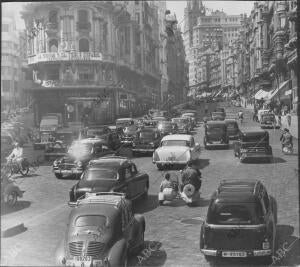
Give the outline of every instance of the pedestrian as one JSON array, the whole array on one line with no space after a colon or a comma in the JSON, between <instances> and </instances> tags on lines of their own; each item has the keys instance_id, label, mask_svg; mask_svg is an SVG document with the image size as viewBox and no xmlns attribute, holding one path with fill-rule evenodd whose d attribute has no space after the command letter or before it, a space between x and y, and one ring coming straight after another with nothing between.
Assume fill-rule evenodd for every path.
<instances>
[{"instance_id":1,"label":"pedestrian","mask_svg":"<svg viewBox=\"0 0 300 267\"><path fill-rule=\"evenodd\" d=\"M282 126L281 116L279 113L278 118L278 126L281 130Z\"/></svg>"},{"instance_id":2,"label":"pedestrian","mask_svg":"<svg viewBox=\"0 0 300 267\"><path fill-rule=\"evenodd\" d=\"M288 127L291 127L291 115L289 111L288 111L286 115L287 123L288 123Z\"/></svg>"}]
</instances>

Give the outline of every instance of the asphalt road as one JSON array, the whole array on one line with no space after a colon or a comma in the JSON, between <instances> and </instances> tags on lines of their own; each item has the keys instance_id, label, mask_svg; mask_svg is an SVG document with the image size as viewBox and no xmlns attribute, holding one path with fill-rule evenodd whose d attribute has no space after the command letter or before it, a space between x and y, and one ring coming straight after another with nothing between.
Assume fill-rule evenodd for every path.
<instances>
[{"instance_id":1,"label":"asphalt road","mask_svg":"<svg viewBox=\"0 0 300 267\"><path fill-rule=\"evenodd\" d=\"M201 124L194 133L196 141L202 145L201 157L203 181L201 191L201 201L197 207L187 207L181 199L163 206L158 206L157 196L160 183L164 172L158 171L156 166L152 164L151 157L142 157L134 159L139 169L148 173L150 177L150 185L149 196L147 200L134 203L135 211L144 215L146 219L145 247L152 247L152 252L148 256L132 257L129 262L131 266L210 266L199 250L199 240L200 226L206 215L210 197L221 179L260 179L266 186L269 193L277 200L278 212L278 224L277 228L278 242L278 248L286 247L291 244L290 250L283 255L274 259L274 266L295 266L300 264L299 249L299 216L298 167L298 151L296 150L294 155L286 156L282 154L279 141L280 130L270 130L270 142L273 149L274 159L273 163L241 163L234 157L232 148L221 150L203 150L203 128ZM66 229L70 209L67 205L69 189L78 181L72 180L58 180L54 177L51 166L46 164L38 169L37 173L25 178L15 177L16 181L25 194L14 209L1 208L1 231L22 224L1 240L1 265L44 266L53 266L55 250ZM259 265L260 261L241 261L223 260L215 263L216 265L239 266L248 266ZM251 119L250 111L246 111L246 117L242 127L252 127L256 125ZM227 115L232 117L236 115L239 108L226 108ZM176 175L179 171L170 171L171 175ZM203 114L203 110L199 108L200 118ZM212 104L210 108L214 108L216 104ZM28 147L28 154L32 153ZM295 149L298 145L296 140ZM36 157L36 153L32 158Z\"/></svg>"}]
</instances>

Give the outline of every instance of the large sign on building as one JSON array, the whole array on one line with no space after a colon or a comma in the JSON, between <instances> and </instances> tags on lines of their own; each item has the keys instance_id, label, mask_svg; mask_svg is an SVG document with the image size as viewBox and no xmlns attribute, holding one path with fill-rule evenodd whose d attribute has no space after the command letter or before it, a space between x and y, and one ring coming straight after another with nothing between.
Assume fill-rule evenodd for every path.
<instances>
[{"instance_id":1,"label":"large sign on building","mask_svg":"<svg viewBox=\"0 0 300 267\"><path fill-rule=\"evenodd\" d=\"M49 53L41 53L37 55L30 57L28 57L28 64L35 64L41 62L65 61L102 61L103 57L101 53L99 52L51 52Z\"/></svg>"}]
</instances>

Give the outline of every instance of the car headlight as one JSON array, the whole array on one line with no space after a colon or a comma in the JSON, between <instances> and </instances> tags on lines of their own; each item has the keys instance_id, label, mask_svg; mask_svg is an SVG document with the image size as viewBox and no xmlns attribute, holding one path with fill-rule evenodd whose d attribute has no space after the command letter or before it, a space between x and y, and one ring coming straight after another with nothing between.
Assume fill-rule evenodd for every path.
<instances>
[{"instance_id":1,"label":"car headlight","mask_svg":"<svg viewBox=\"0 0 300 267\"><path fill-rule=\"evenodd\" d=\"M243 153L247 152L247 149L241 149L240 152Z\"/></svg>"},{"instance_id":2,"label":"car headlight","mask_svg":"<svg viewBox=\"0 0 300 267\"><path fill-rule=\"evenodd\" d=\"M53 163L53 166L57 167L59 164L59 163L56 159Z\"/></svg>"},{"instance_id":3,"label":"car headlight","mask_svg":"<svg viewBox=\"0 0 300 267\"><path fill-rule=\"evenodd\" d=\"M77 161L76 163L77 167L81 168L83 165L83 163L81 161Z\"/></svg>"}]
</instances>

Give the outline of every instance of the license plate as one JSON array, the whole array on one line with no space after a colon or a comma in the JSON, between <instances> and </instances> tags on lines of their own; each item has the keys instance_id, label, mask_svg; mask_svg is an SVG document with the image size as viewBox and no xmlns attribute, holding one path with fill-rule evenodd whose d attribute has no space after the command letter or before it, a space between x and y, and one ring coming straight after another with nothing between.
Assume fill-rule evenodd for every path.
<instances>
[{"instance_id":1,"label":"license plate","mask_svg":"<svg viewBox=\"0 0 300 267\"><path fill-rule=\"evenodd\" d=\"M78 261L92 261L92 260L91 256L76 256L72 258L75 260Z\"/></svg>"},{"instance_id":2,"label":"license plate","mask_svg":"<svg viewBox=\"0 0 300 267\"><path fill-rule=\"evenodd\" d=\"M222 257L246 257L247 255L247 253L245 252L222 252Z\"/></svg>"}]
</instances>

